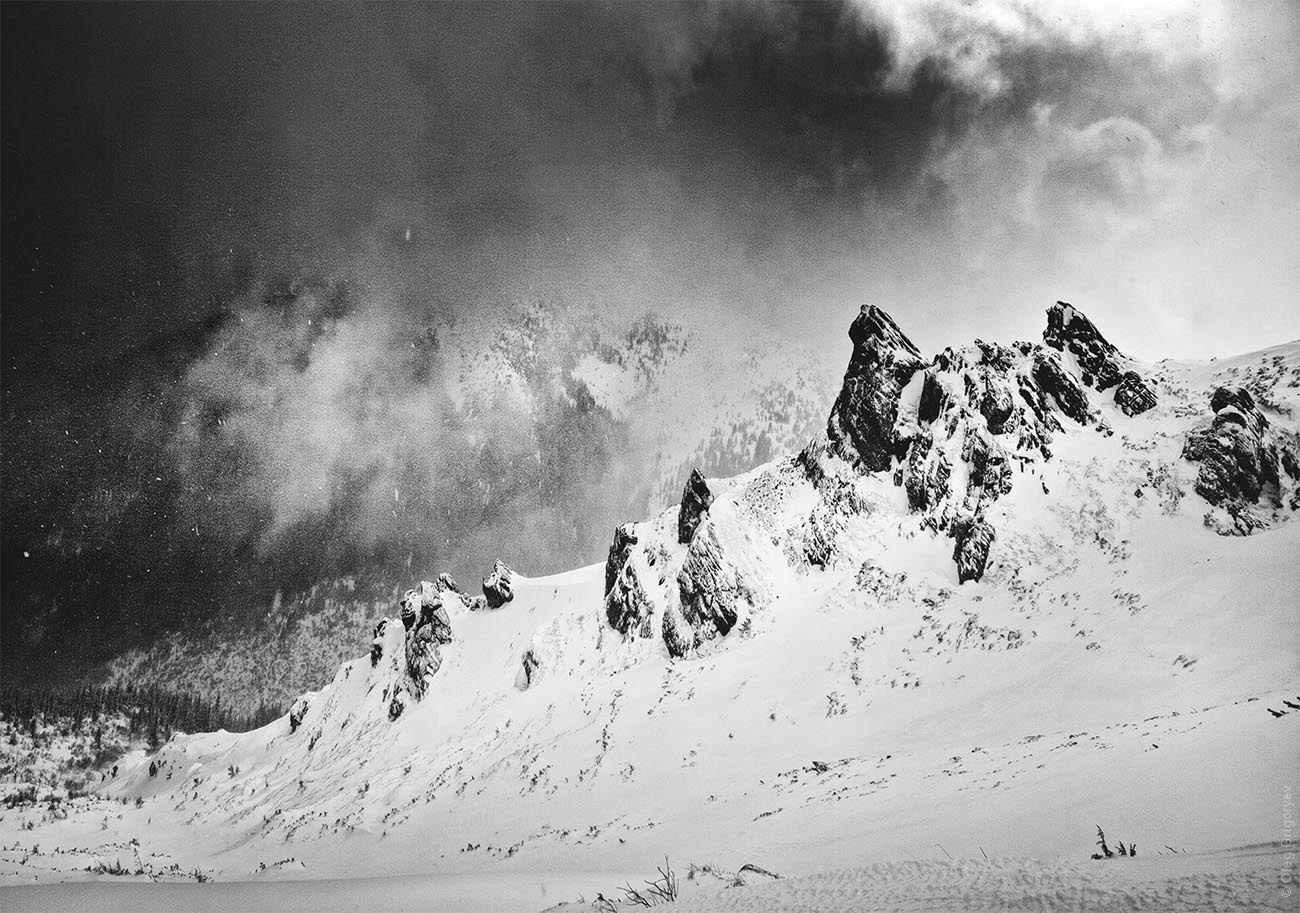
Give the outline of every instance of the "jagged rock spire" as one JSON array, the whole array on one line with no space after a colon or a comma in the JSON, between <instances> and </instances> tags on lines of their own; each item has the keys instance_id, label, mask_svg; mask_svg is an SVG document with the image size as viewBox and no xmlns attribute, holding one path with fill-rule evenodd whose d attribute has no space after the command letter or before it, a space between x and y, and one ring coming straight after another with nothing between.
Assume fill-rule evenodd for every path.
<instances>
[{"instance_id":1,"label":"jagged rock spire","mask_svg":"<svg viewBox=\"0 0 1300 913\"><path fill-rule=\"evenodd\" d=\"M1044 343L1050 347L1074 354L1083 373L1082 381L1100 392L1118 384L1123 374L1119 361L1125 357L1115 346L1105 339L1089 318L1067 302L1058 301L1047 310L1048 324L1043 333Z\"/></svg>"},{"instance_id":2,"label":"jagged rock spire","mask_svg":"<svg viewBox=\"0 0 1300 913\"><path fill-rule=\"evenodd\" d=\"M1058 301L1048 309L1048 324L1043 334L1045 344L1060 351L1068 351L1074 355L1083 373L1082 381L1100 392L1115 387L1114 401L1128 416L1135 416L1155 406L1157 402L1155 394L1142 376L1128 366L1132 361L1103 337L1091 320L1067 302Z\"/></svg>"},{"instance_id":3,"label":"jagged rock spire","mask_svg":"<svg viewBox=\"0 0 1300 913\"><path fill-rule=\"evenodd\" d=\"M915 372L926 366L917 348L886 312L872 305L864 305L849 331L854 348L842 389L835 403L828 423L827 434L832 447L840 456L860 464L869 471L887 471L902 448L894 433L899 394Z\"/></svg>"},{"instance_id":4,"label":"jagged rock spire","mask_svg":"<svg viewBox=\"0 0 1300 913\"><path fill-rule=\"evenodd\" d=\"M714 500L713 495L705 479L698 469L694 467L685 486L679 509L678 530L678 540L680 544L689 544L697 528Z\"/></svg>"}]
</instances>

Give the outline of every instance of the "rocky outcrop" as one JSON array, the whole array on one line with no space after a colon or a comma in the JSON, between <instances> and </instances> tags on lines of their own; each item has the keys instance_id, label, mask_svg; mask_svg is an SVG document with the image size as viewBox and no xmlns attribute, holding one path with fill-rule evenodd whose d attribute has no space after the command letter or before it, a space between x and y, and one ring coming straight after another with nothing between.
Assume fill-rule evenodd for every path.
<instances>
[{"instance_id":1,"label":"rocky outcrop","mask_svg":"<svg viewBox=\"0 0 1300 913\"><path fill-rule=\"evenodd\" d=\"M1210 504L1223 509L1227 516L1227 522L1217 522L1213 516L1207 516L1207 524L1226 534L1245 535L1268 526L1268 514L1285 506L1298 507L1296 503L1286 504L1284 488L1292 491L1292 502L1296 501L1295 490L1300 478L1300 464L1295 441L1275 433L1249 391L1241 387L1227 386L1214 389L1210 404L1215 414L1213 420L1188 433L1182 452L1183 458L1198 463L1199 468L1194 488Z\"/></svg>"},{"instance_id":2,"label":"rocky outcrop","mask_svg":"<svg viewBox=\"0 0 1300 913\"><path fill-rule=\"evenodd\" d=\"M704 516L713 502L714 497L706 481L697 468L692 470L684 489L678 516L678 543L689 544Z\"/></svg>"},{"instance_id":3,"label":"rocky outcrop","mask_svg":"<svg viewBox=\"0 0 1300 913\"><path fill-rule=\"evenodd\" d=\"M1131 417L1149 410L1157 404L1157 399L1154 392L1140 375L1133 371L1127 371L1122 377L1114 392L1114 400L1118 407L1127 415Z\"/></svg>"},{"instance_id":4,"label":"rocky outcrop","mask_svg":"<svg viewBox=\"0 0 1300 913\"><path fill-rule=\"evenodd\" d=\"M864 306L849 330L854 349L841 391L834 405L827 427L827 436L835 453L868 471L884 471L890 468L895 457L903 454L906 445L895 434L899 395L915 373L926 366L919 351L885 312L873 306Z\"/></svg>"},{"instance_id":5,"label":"rocky outcrop","mask_svg":"<svg viewBox=\"0 0 1300 913\"><path fill-rule=\"evenodd\" d=\"M648 596L634 567L629 564L625 564L606 597L605 604L606 617L611 627L626 637L630 635L650 636L653 632L651 626L652 610Z\"/></svg>"},{"instance_id":6,"label":"rocky outcrop","mask_svg":"<svg viewBox=\"0 0 1300 913\"><path fill-rule=\"evenodd\" d=\"M953 558L957 566L959 581L963 583L970 581L980 581L987 566L990 549L996 537L996 533L992 525L981 519L967 518L953 524L953 534L955 542Z\"/></svg>"},{"instance_id":7,"label":"rocky outcrop","mask_svg":"<svg viewBox=\"0 0 1300 913\"><path fill-rule=\"evenodd\" d=\"M1056 353L1025 342L1009 347L977 340L971 347L943 349L925 370L915 409L901 408L895 431L898 440L907 442L906 456L896 470L895 481L904 487L910 509L923 515L923 525L955 538L954 558L960 581L979 580L996 537L991 521L984 519L986 508L1012 491L1017 475L1015 468L1050 459L1053 435L1063 430L1062 416L1087 425L1095 420L1086 389L1062 364Z\"/></svg>"},{"instance_id":8,"label":"rocky outcrop","mask_svg":"<svg viewBox=\"0 0 1300 913\"><path fill-rule=\"evenodd\" d=\"M1082 379L1085 384L1102 392L1118 384L1123 373L1119 363L1123 357L1117 348L1104 338L1094 324L1083 314L1066 302L1059 301L1048 309L1048 324L1043 334L1044 343L1052 348L1073 353L1083 374Z\"/></svg>"},{"instance_id":9,"label":"rocky outcrop","mask_svg":"<svg viewBox=\"0 0 1300 913\"><path fill-rule=\"evenodd\" d=\"M390 620L386 618L379 621L375 627L371 644L370 657L372 668L376 667L383 655L384 648L383 643L384 635Z\"/></svg>"},{"instance_id":10,"label":"rocky outcrop","mask_svg":"<svg viewBox=\"0 0 1300 913\"><path fill-rule=\"evenodd\" d=\"M417 631L426 626L430 628L430 638L439 643L449 643L453 639L449 617L443 600L446 590L440 590L437 584L424 580L419 587L406 592L401 601L401 611L404 624L408 632L414 627ZM407 624L407 618L415 618L414 624Z\"/></svg>"},{"instance_id":11,"label":"rocky outcrop","mask_svg":"<svg viewBox=\"0 0 1300 913\"><path fill-rule=\"evenodd\" d=\"M695 632L685 619L679 606L671 605L664 611L661 626L661 636L671 657L680 658L688 654L695 647Z\"/></svg>"},{"instance_id":12,"label":"rocky outcrop","mask_svg":"<svg viewBox=\"0 0 1300 913\"><path fill-rule=\"evenodd\" d=\"M493 609L497 609L513 599L513 573L510 567L499 559L494 565L493 571L482 581L482 587L487 607Z\"/></svg>"},{"instance_id":13,"label":"rocky outcrop","mask_svg":"<svg viewBox=\"0 0 1300 913\"><path fill-rule=\"evenodd\" d=\"M904 485L910 509L914 511L926 512L938 506L951 491L949 483L952 469L951 464L945 452L935 447L933 436L928 432L922 432L913 439L904 471Z\"/></svg>"},{"instance_id":14,"label":"rocky outcrop","mask_svg":"<svg viewBox=\"0 0 1300 913\"><path fill-rule=\"evenodd\" d=\"M406 671L411 683L413 693L417 698L422 696L428 688L433 677L441 666L441 653L437 642L433 637L430 627L426 625L419 628L406 638Z\"/></svg>"},{"instance_id":15,"label":"rocky outcrop","mask_svg":"<svg viewBox=\"0 0 1300 913\"><path fill-rule=\"evenodd\" d=\"M404 688L399 686L394 689L389 702L388 715L390 722L395 721L400 718L407 706L408 702L408 697Z\"/></svg>"},{"instance_id":16,"label":"rocky outcrop","mask_svg":"<svg viewBox=\"0 0 1300 913\"><path fill-rule=\"evenodd\" d=\"M1030 377L1038 389L1037 394L1031 389L1023 386L1021 395L1039 415L1049 415L1051 410L1046 397L1050 397L1060 412L1078 424L1087 425L1092 421L1093 416L1086 391L1073 376L1065 370L1056 354L1038 349L1035 354Z\"/></svg>"},{"instance_id":17,"label":"rocky outcrop","mask_svg":"<svg viewBox=\"0 0 1300 913\"><path fill-rule=\"evenodd\" d=\"M735 626L743 603L752 605L752 597L741 574L733 564L724 560L721 546L712 526L705 526L693 539L684 564L677 577L682 617L693 632L693 644L725 635Z\"/></svg>"},{"instance_id":18,"label":"rocky outcrop","mask_svg":"<svg viewBox=\"0 0 1300 913\"><path fill-rule=\"evenodd\" d=\"M1157 401L1154 391L1140 375L1129 367L1131 360L1104 338L1094 324L1084 315L1068 303L1059 301L1048 310L1048 325L1043 334L1044 343L1057 350L1071 353L1075 358L1083 374L1083 383L1101 392L1115 387L1114 401L1126 415L1135 416L1155 406Z\"/></svg>"},{"instance_id":19,"label":"rocky outcrop","mask_svg":"<svg viewBox=\"0 0 1300 913\"><path fill-rule=\"evenodd\" d=\"M445 573L437 582L423 581L420 586L407 591L400 601L400 614L406 633L404 648L405 669L412 693L417 699L423 695L441 665L440 646L451 642L454 638L444 599L460 599L462 595ZM385 622L381 622L372 645L372 666L382 657L382 638Z\"/></svg>"},{"instance_id":20,"label":"rocky outcrop","mask_svg":"<svg viewBox=\"0 0 1300 913\"><path fill-rule=\"evenodd\" d=\"M605 570L605 593L608 597L619 575L631 554L633 548L638 542L634 524L628 523L615 528L614 537L609 550Z\"/></svg>"},{"instance_id":21,"label":"rocky outcrop","mask_svg":"<svg viewBox=\"0 0 1300 913\"><path fill-rule=\"evenodd\" d=\"M289 716L290 730L291 735L299 728L306 716L310 708L310 703L306 697L301 697L296 700L291 708Z\"/></svg>"}]
</instances>

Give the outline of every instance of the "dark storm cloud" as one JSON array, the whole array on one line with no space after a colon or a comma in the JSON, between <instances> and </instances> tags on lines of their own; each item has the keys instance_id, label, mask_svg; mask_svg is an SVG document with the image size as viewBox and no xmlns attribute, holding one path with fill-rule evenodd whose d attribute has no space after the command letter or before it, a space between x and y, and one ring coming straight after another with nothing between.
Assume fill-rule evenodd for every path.
<instances>
[{"instance_id":1,"label":"dark storm cloud","mask_svg":"<svg viewBox=\"0 0 1300 913\"><path fill-rule=\"evenodd\" d=\"M510 404L464 417L440 370L447 358L420 344L432 327L509 324L527 306L599 314L608 329L654 310L723 345L785 331L842 348L844 323L864 298L885 304L926 348L972 335L1027 335L1043 302L1092 291L1123 321L1176 320L1167 295L1130 302L1135 270L1168 266L1186 250L1170 243L1201 222L1194 200L1211 172L1216 193L1232 199L1241 173L1215 159L1240 148L1279 149L1293 121L1279 100L1223 88L1226 64L1195 45L1197 21L1088 17L1067 4L1050 15L1012 0L972 4L931 1L894 4L3 4L3 323L6 606L48 603L67 567L55 561L23 576L10 573L20 552L59 525L62 554L107 554L61 603L85 616L104 585L152 605L204 596L203 612L220 611L238 597L184 579L200 573L258 601L281 579L302 583L373 560L392 561L437 532L477 561L500 549L535 556L538 569L595 558L610 519L586 506L609 490L637 487L635 433L550 391L539 425ZM467 493L490 476L497 492L521 481L503 470L536 450L583 492L528 476L543 502L474 500ZM1225 206L1215 218L1268 225L1276 247L1292 223ZM538 357L554 371L570 357L573 333L556 329ZM1253 268L1247 282L1272 282L1284 273ZM1284 174L1276 198L1295 199Z\"/></svg>"}]
</instances>

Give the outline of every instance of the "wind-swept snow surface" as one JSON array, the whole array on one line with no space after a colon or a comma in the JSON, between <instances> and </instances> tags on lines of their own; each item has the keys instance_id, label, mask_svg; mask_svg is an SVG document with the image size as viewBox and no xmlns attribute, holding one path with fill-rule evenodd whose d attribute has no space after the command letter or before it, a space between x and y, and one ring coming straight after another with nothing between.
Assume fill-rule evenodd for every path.
<instances>
[{"instance_id":1,"label":"wind-swept snow surface","mask_svg":"<svg viewBox=\"0 0 1300 913\"><path fill-rule=\"evenodd\" d=\"M1300 691L1300 524L1293 522L1300 343L1211 364L1140 364L1104 349L1114 372L1075 352L1063 346L979 344L935 357L855 351L855 364L893 364L892 384L848 383L830 430L799 454L731 480L705 479L710 496L683 544L677 508L622 530L609 568L599 565L544 579L513 575L513 600L494 610L443 593L452 634L421 698L412 689L408 646L421 624L383 623L371 654L348 663L288 716L254 733L177 736L153 756L128 756L103 788L110 814L97 809L21 831L40 810L7 811L0 871L8 881L87 878L88 856L49 852L138 839L138 854L227 881L470 874L484 880L573 872L612 890L668 857L681 873L690 861L733 871L748 862L790 878L770 885L690 899L691 909L985 909L1006 894L1008 909L1194 908L1206 897L1245 909L1283 908L1280 850L1212 852L1281 840L1286 790L1300 764ZM1198 488L1204 463L1183 458L1189 433L1208 428L1229 447L1255 447L1258 497L1210 503ZM1097 826L1137 847L1138 858L1089 862ZM856 347L900 345L891 333L856 332ZM1252 406L1224 406L1218 387L1250 390ZM1225 426L1257 429L1245 443ZM864 309L865 330L886 325ZM34 906L56 895L21 895Z\"/></svg>"}]
</instances>

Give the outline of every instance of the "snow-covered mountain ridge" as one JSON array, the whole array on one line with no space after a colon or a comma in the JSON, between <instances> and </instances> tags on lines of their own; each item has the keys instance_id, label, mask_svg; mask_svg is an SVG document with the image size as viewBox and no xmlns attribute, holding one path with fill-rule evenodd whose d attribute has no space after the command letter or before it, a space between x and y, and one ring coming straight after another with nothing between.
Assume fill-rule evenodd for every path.
<instances>
[{"instance_id":1,"label":"snow-covered mountain ridge","mask_svg":"<svg viewBox=\"0 0 1300 913\"><path fill-rule=\"evenodd\" d=\"M230 705L253 709L263 703L287 707L297 694L328 679L414 581L454 563L459 574L484 574L498 549L526 567L567 554L569 564L599 556L608 526L627 516L643 516L675 502L692 467L713 475L732 475L799 448L817 431L838 389L837 371L810 350L770 338L756 327L741 346L724 346L702 334L648 315L626 327L592 313L536 306L459 322L416 337L412 357L434 386L446 390L465 437L463 453L444 453L443 461L455 467L423 489L418 484L380 491L374 500L401 530L396 566L365 565L338 577L326 572L304 589L283 580L273 600L268 591L260 611L245 611L237 623L191 624L156 634L151 641L119 654L89 677L109 684L146 683L221 696ZM333 524L325 551L357 534L345 524ZM439 447L446 452L456 429L442 427ZM435 517L459 517L451 526L430 530ZM577 473L557 485L554 475ZM584 494L581 498L564 496L565 488ZM308 561L328 569L330 561ZM547 492L547 504L533 503Z\"/></svg>"},{"instance_id":2,"label":"snow-covered mountain ridge","mask_svg":"<svg viewBox=\"0 0 1300 913\"><path fill-rule=\"evenodd\" d=\"M302 696L288 716L253 733L177 736L154 756L123 759L105 794L145 801L153 840L183 861L213 860L222 878L261 877L260 862L292 854L298 875L361 874L574 868L627 872L659 858L748 861L793 874L933 852L1056 855L1090 852L1095 822L1153 854L1161 844L1208 849L1274 839L1280 790L1298 758L1294 714L1281 702L1300 693L1296 496L1300 342L1209 364L1140 364L1119 354L1074 308L1055 306L1043 344L975 344L925 359L884 312L866 307L853 325L854 354L827 428L802 451L731 479L690 478L682 505L616 531L607 563L539 579L497 568L485 606L443 579L405 596L402 617L379 622L370 655L344 664L328 686Z\"/></svg>"}]
</instances>

